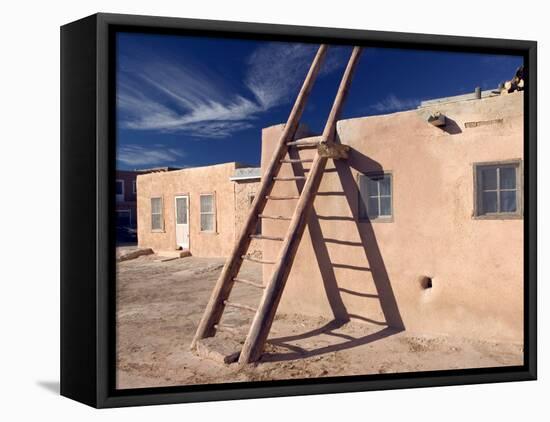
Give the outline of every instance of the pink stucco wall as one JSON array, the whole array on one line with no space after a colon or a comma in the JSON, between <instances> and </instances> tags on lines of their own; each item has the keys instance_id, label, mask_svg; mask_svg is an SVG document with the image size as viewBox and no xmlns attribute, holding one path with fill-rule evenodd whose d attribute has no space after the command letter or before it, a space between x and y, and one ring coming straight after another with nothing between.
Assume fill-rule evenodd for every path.
<instances>
[{"instance_id":1,"label":"pink stucco wall","mask_svg":"<svg viewBox=\"0 0 550 422\"><path fill-rule=\"evenodd\" d=\"M523 158L523 93L516 93L497 97L446 104L398 113L339 121L337 131L340 142L351 147L350 160L328 163L318 194L278 311L352 319L376 324L402 327L413 332L447 334L486 339L523 341L523 218L486 220L473 218L474 200L473 164ZM393 219L389 222L358 222L357 174L376 170L390 171L393 179ZM262 136L262 170L266 166L282 128L278 125L264 129ZM272 201L264 213L291 215L296 201ZM263 230L267 235L284 235L288 222L265 220ZM445 114L449 120L446 129L434 127L425 120L435 110ZM297 187L294 182L277 182L273 195L297 194ZM266 259L274 258L280 245L266 242L263 253ZM302 174L300 168L284 164L282 175ZM422 289L420 279L426 276L432 278L432 289ZM471 127L467 122L487 122L493 120L498 122ZM264 265L264 283L270 277L270 267ZM312 156L314 150L301 150L300 157Z\"/></svg>"}]
</instances>

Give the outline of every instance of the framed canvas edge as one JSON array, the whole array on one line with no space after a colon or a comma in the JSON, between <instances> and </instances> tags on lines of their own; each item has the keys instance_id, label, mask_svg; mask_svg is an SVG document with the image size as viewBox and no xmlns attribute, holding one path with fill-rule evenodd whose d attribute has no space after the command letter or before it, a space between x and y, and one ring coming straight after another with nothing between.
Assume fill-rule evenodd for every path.
<instances>
[{"instance_id":1,"label":"framed canvas edge","mask_svg":"<svg viewBox=\"0 0 550 422\"><path fill-rule=\"evenodd\" d=\"M95 105L97 94L96 69L97 45L95 38L97 31L97 16L90 16L72 24L65 25L60 32L60 66L61 70L60 85L60 194L60 382L60 394L92 406L97 405L97 387L98 373L96 363L98 359L96 347L97 317L97 264L96 257L97 209L95 176L97 172L96 163L96 128L97 118ZM78 196L78 204L73 200ZM75 246L80 246L78 253ZM73 282L78 278L79 284Z\"/></svg>"},{"instance_id":2,"label":"framed canvas edge","mask_svg":"<svg viewBox=\"0 0 550 422\"><path fill-rule=\"evenodd\" d=\"M173 18L99 13L93 16L96 20L97 63L95 68L97 85L95 109L97 113L96 140L96 174L89 175L97 185L97 203L96 212L97 232L94 241L96 245L96 349L96 402L82 401L97 408L157 404L272 397L362 391L532 380L537 378L536 303L536 112L536 41L527 41L356 30ZM513 51L524 56L529 68L525 107L526 119L524 144L525 148L528 222L525 226L525 308L525 364L521 367L488 368L479 370L435 371L424 373L388 374L363 380L351 377L309 380L296 380L238 384L229 383L204 387L189 388L184 393L168 387L114 391L110 364L112 356L113 328L110 324L109 313L114 303L113 286L109 281L115 258L110 247L109 238L111 220L108 215L113 201L110 184L114 174L114 133L109 121L113 105L108 96L114 86L114 75L109 74L110 51L109 46L110 29L120 26L145 27L155 29L231 32L234 36L263 34L275 37L289 37L338 40L342 42L390 42L414 48L424 48L435 43L443 49L467 49ZM70 251L62 251L62 260L70 258Z\"/></svg>"}]
</instances>

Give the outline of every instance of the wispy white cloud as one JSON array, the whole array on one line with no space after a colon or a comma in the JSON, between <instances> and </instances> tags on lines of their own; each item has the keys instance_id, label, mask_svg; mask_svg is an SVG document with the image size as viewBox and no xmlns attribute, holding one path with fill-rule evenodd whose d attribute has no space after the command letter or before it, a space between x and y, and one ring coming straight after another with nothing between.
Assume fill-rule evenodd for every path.
<instances>
[{"instance_id":1,"label":"wispy white cloud","mask_svg":"<svg viewBox=\"0 0 550 422\"><path fill-rule=\"evenodd\" d=\"M291 94L296 92L306 74L308 65L314 56L315 50L313 46L302 44L271 43L253 52L248 61L249 68L245 83L265 110L285 102L290 98Z\"/></svg>"},{"instance_id":2,"label":"wispy white cloud","mask_svg":"<svg viewBox=\"0 0 550 422\"><path fill-rule=\"evenodd\" d=\"M198 122L187 125L185 129L192 133L194 137L201 138L225 138L236 132L247 129L252 128L252 124L246 121L233 122L231 121L206 121L204 122Z\"/></svg>"},{"instance_id":3,"label":"wispy white cloud","mask_svg":"<svg viewBox=\"0 0 550 422\"><path fill-rule=\"evenodd\" d=\"M159 144L156 144L146 147L138 145L123 145L117 148L117 161L129 166L152 165L171 163L175 162L180 158L184 157L185 155L182 151Z\"/></svg>"},{"instance_id":4,"label":"wispy white cloud","mask_svg":"<svg viewBox=\"0 0 550 422\"><path fill-rule=\"evenodd\" d=\"M263 108L267 109L287 102L295 96L305 77L318 48L318 45L306 44L293 44L272 42L255 51L248 59L249 68L245 82ZM343 54L345 49L332 47L329 51L320 72L320 77L330 73L344 65Z\"/></svg>"},{"instance_id":5,"label":"wispy white cloud","mask_svg":"<svg viewBox=\"0 0 550 422\"><path fill-rule=\"evenodd\" d=\"M268 43L257 49L247 60L244 85L234 86L222 76L190 61L178 62L164 58L141 60L123 57L117 85L117 106L121 113L121 127L138 130L183 131L193 137L223 138L241 130L252 127L252 121L263 112L286 103L295 95L306 74L316 50L315 45L284 43ZM338 53L327 61L325 74L339 67Z\"/></svg>"},{"instance_id":6,"label":"wispy white cloud","mask_svg":"<svg viewBox=\"0 0 550 422\"><path fill-rule=\"evenodd\" d=\"M416 108L420 104L420 100L416 99L399 98L392 93L382 100L372 105L371 107L378 112L385 113L407 110Z\"/></svg>"},{"instance_id":7,"label":"wispy white cloud","mask_svg":"<svg viewBox=\"0 0 550 422\"><path fill-rule=\"evenodd\" d=\"M117 106L124 116L122 126L129 129L172 131L188 130L191 136L200 136L207 132L214 137L226 136L228 130L243 126L229 124L223 125L219 122L239 121L253 118L258 109L258 105L240 95L228 93L222 83L217 83L216 78L208 79L203 70L191 67L178 67L160 60L153 64L140 68L140 72L131 72L121 71L118 83ZM212 127L205 132L207 122L212 122ZM221 130L215 132L216 127Z\"/></svg>"}]
</instances>

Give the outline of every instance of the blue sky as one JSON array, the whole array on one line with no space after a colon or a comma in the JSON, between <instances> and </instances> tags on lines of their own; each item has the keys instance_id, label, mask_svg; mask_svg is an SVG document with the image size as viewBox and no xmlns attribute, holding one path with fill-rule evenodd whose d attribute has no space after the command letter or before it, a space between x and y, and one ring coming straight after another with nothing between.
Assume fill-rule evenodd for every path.
<instances>
[{"instance_id":1,"label":"blue sky","mask_svg":"<svg viewBox=\"0 0 550 422\"><path fill-rule=\"evenodd\" d=\"M161 166L189 167L234 161L259 166L261 148L261 128L285 122L318 45L308 44L128 33L118 33L117 41L117 169L134 169ZM495 88L499 83L512 78L517 67L522 64L522 57L393 49L366 48L358 65L342 118L383 114L415 108L421 100L472 92L477 85L485 89ZM331 46L301 121L316 131L321 131L331 106L342 73L352 49L347 46Z\"/></svg>"}]
</instances>

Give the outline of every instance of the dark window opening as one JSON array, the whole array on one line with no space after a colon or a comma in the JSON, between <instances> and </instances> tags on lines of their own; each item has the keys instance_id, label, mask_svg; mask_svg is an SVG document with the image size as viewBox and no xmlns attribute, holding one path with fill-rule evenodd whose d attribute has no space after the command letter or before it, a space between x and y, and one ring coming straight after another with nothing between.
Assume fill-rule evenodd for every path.
<instances>
[{"instance_id":1,"label":"dark window opening","mask_svg":"<svg viewBox=\"0 0 550 422\"><path fill-rule=\"evenodd\" d=\"M359 177L359 220L387 220L391 219L393 215L392 180L391 174L361 174Z\"/></svg>"}]
</instances>

